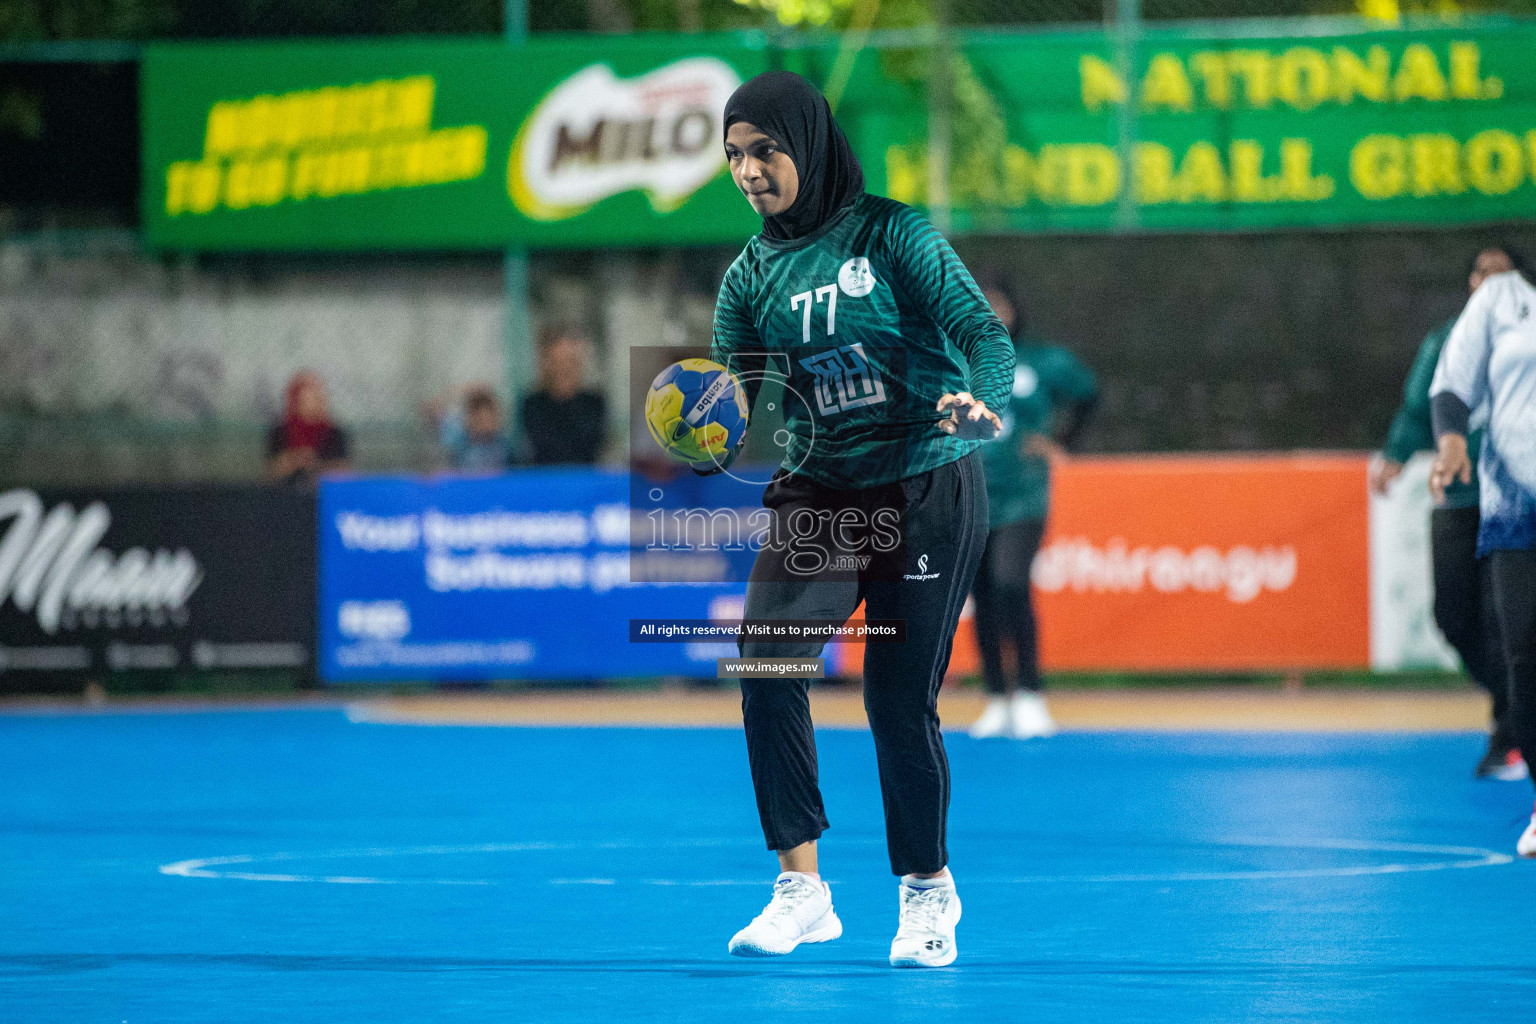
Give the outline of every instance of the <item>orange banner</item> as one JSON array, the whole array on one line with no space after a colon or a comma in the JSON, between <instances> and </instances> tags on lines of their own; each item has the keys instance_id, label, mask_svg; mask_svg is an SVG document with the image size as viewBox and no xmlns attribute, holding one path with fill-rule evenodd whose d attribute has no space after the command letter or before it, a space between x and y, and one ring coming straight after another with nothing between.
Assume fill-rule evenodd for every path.
<instances>
[{"instance_id":1,"label":"orange banner","mask_svg":"<svg viewBox=\"0 0 1536 1024\"><path fill-rule=\"evenodd\" d=\"M1219 671L1358 668L1369 666L1369 553L1366 460L1362 455L1318 455L1075 459L1056 468L1048 533L1032 569L1044 670ZM957 634L951 674L978 671L973 629L967 618ZM838 653L841 671L858 673L863 651L849 646Z\"/></svg>"}]
</instances>

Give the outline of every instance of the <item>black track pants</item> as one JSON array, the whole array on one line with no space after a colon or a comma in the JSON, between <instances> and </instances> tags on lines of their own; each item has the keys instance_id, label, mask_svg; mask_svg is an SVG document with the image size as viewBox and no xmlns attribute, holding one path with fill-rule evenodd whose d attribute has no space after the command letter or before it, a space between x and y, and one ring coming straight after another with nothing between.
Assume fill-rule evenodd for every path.
<instances>
[{"instance_id":1,"label":"black track pants","mask_svg":"<svg viewBox=\"0 0 1536 1024\"><path fill-rule=\"evenodd\" d=\"M1490 558L1477 558L1477 538L1480 521L1479 509L1475 507L1432 510L1431 523L1435 622L1460 657L1470 677L1491 694L1494 730L1502 737L1508 735L1509 684L1495 608Z\"/></svg>"},{"instance_id":2,"label":"black track pants","mask_svg":"<svg viewBox=\"0 0 1536 1024\"><path fill-rule=\"evenodd\" d=\"M903 643L875 643L865 647L865 705L876 748L892 871L897 874L938 872L947 864L946 825L950 778L935 701L949 661L953 634L986 539L987 505L980 461L975 455L888 486L841 492L792 475L776 476L763 501L773 513L775 537L792 530L800 539L793 545L766 544L759 553L748 585L745 613L747 619L816 619L845 622L863 599L867 618L905 620L907 637ZM752 776L764 835L770 850L786 850L818 838L828 826L818 785L817 761L806 679L742 679L743 716ZM817 657L824 646L819 640L799 644L742 639L742 657ZM833 537L829 528L841 511L849 523L882 509L900 526L874 537L845 529ZM862 568L821 564L821 554L868 554L874 541L899 535L900 542ZM813 538L802 528L817 523L822 527Z\"/></svg>"},{"instance_id":3,"label":"black track pants","mask_svg":"<svg viewBox=\"0 0 1536 1024\"><path fill-rule=\"evenodd\" d=\"M1509 725L1515 741L1529 761L1536 750L1536 550L1496 550L1490 556L1493 586L1510 686Z\"/></svg>"},{"instance_id":4,"label":"black track pants","mask_svg":"<svg viewBox=\"0 0 1536 1024\"><path fill-rule=\"evenodd\" d=\"M1044 520L1024 520L1003 525L991 530L974 583L975 625L986 687L994 695L1007 694L1013 689L1004 665L1002 641L1011 641L1017 662L1016 681L1018 688L1033 691L1042 689L1038 666L1036 619L1032 601L1030 573L1045 527Z\"/></svg>"}]
</instances>

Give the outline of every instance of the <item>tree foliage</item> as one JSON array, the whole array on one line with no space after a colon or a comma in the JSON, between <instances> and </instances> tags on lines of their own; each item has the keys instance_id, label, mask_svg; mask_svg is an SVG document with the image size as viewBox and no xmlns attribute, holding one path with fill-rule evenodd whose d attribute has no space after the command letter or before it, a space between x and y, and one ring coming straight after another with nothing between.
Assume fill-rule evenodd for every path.
<instances>
[{"instance_id":1,"label":"tree foliage","mask_svg":"<svg viewBox=\"0 0 1536 1024\"><path fill-rule=\"evenodd\" d=\"M0 40L54 39L247 38L306 36L354 36L426 34L494 34L503 31L504 0L0 0ZM535 31L694 31L752 27L762 24L762 14L732 0L528 0L529 27Z\"/></svg>"},{"instance_id":2,"label":"tree foliage","mask_svg":"<svg viewBox=\"0 0 1536 1024\"><path fill-rule=\"evenodd\" d=\"M0 0L0 39L260 38L265 37L450 33L483 34L501 33L505 0ZM958 25L1096 21L1104 16L1105 0L526 0L532 31L704 31L782 25L800 28L846 29L872 3L878 8L873 27L902 27L932 23L941 1L947 22ZM1403 15L1456 17L1468 13L1536 14L1536 0L1142 0L1143 17L1152 20L1247 16L1378 13L1390 9Z\"/></svg>"}]
</instances>

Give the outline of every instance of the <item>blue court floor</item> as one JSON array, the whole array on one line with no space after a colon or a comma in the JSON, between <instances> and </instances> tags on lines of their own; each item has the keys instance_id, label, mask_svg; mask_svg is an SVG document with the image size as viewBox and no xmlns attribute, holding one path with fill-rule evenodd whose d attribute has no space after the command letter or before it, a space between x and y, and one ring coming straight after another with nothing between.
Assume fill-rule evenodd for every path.
<instances>
[{"instance_id":1,"label":"blue court floor","mask_svg":"<svg viewBox=\"0 0 1536 1024\"><path fill-rule=\"evenodd\" d=\"M846 929L843 939L767 962L728 958L725 941L764 904L775 868L758 835L741 734L726 730L461 728L351 724L340 711L0 716L0 1022L7 1024L472 1021L1346 1021L1530 1021L1536 1002L1536 864L1509 859L1532 801L1529 784L1473 783L1468 772L1481 747L1478 735L1076 734L1029 745L948 738L955 777L950 849L964 907L958 964L939 971L893 971L884 962L895 924L896 890L886 864L871 738L864 732L826 731L819 739L831 830L823 841L823 869Z\"/></svg>"}]
</instances>

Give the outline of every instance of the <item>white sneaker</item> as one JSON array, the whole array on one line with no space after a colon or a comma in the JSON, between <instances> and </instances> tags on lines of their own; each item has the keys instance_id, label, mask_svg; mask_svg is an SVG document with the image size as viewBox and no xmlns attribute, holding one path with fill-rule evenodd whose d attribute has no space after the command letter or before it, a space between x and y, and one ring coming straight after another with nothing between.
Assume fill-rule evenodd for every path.
<instances>
[{"instance_id":1,"label":"white sneaker","mask_svg":"<svg viewBox=\"0 0 1536 1024\"><path fill-rule=\"evenodd\" d=\"M775 884L773 897L762 913L730 940L728 950L731 955L746 957L761 957L785 955L803 943L825 942L838 938L842 933L841 923L834 911L828 885L800 873L787 871L780 874Z\"/></svg>"},{"instance_id":2,"label":"white sneaker","mask_svg":"<svg viewBox=\"0 0 1536 1024\"><path fill-rule=\"evenodd\" d=\"M1531 822L1517 841L1517 854L1525 858L1536 858L1536 815L1532 816Z\"/></svg>"},{"instance_id":3,"label":"white sneaker","mask_svg":"<svg viewBox=\"0 0 1536 1024\"><path fill-rule=\"evenodd\" d=\"M947 879L947 884L920 888L911 884L904 878L899 888L900 909L899 926L891 947L890 962L895 967L942 967L953 963L957 955L955 928L961 916L961 905L952 877Z\"/></svg>"},{"instance_id":4,"label":"white sneaker","mask_svg":"<svg viewBox=\"0 0 1536 1024\"><path fill-rule=\"evenodd\" d=\"M1010 732L1013 737L1019 739L1046 738L1056 734L1059 728L1050 713L1042 695L1037 692L1022 690L1014 695L1009 707Z\"/></svg>"},{"instance_id":5,"label":"white sneaker","mask_svg":"<svg viewBox=\"0 0 1536 1024\"><path fill-rule=\"evenodd\" d=\"M989 701L984 713L970 728L969 733L972 738L985 739L1010 735L1010 703L1006 698L993 697Z\"/></svg>"}]
</instances>

